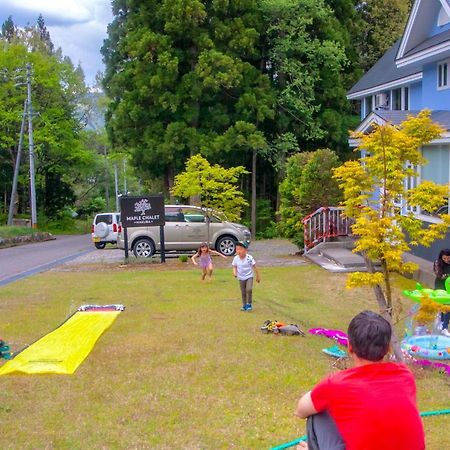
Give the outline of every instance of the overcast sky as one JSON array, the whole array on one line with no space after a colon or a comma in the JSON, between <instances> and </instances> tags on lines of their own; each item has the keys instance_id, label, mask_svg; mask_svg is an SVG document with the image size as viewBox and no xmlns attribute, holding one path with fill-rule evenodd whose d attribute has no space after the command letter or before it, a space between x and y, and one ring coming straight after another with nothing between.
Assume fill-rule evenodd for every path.
<instances>
[{"instance_id":1,"label":"overcast sky","mask_svg":"<svg viewBox=\"0 0 450 450\"><path fill-rule=\"evenodd\" d=\"M35 24L40 12L43 16L55 47L61 47L64 55L68 55L76 66L80 62L86 76L86 81L89 85L93 84L96 72L104 70L100 49L106 36L107 25L112 21L111 0L0 0L0 23L2 23L11 15L15 24L23 28L27 23Z\"/></svg>"}]
</instances>

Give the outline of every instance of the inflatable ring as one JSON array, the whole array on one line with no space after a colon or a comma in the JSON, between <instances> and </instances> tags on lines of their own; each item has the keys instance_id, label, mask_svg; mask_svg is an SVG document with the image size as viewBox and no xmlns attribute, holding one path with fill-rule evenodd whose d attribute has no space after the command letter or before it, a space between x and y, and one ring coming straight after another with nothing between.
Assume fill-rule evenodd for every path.
<instances>
[{"instance_id":1,"label":"inflatable ring","mask_svg":"<svg viewBox=\"0 0 450 450\"><path fill-rule=\"evenodd\" d=\"M410 298L414 301L420 303L423 297L427 297L439 304L446 305L450 305L450 277L446 279L445 284L446 290L440 289L436 290L425 288L420 284L418 282L414 291L404 290L403 293L406 296Z\"/></svg>"},{"instance_id":2,"label":"inflatable ring","mask_svg":"<svg viewBox=\"0 0 450 450\"><path fill-rule=\"evenodd\" d=\"M445 336L437 335L423 335L419 336L412 336L403 340L401 346L408 354L414 357L418 357L427 359L442 360L446 360L450 359L450 338Z\"/></svg>"}]
</instances>

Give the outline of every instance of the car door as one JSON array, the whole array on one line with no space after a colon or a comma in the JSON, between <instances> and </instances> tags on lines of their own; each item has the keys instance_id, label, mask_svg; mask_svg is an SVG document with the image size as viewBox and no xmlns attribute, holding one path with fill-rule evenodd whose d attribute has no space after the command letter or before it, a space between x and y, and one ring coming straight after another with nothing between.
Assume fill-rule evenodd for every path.
<instances>
[{"instance_id":1,"label":"car door","mask_svg":"<svg viewBox=\"0 0 450 450\"><path fill-rule=\"evenodd\" d=\"M202 210L195 208L183 208L184 217L186 224L184 231L185 241L185 249L198 249L201 243L207 241L207 222L204 214Z\"/></svg>"},{"instance_id":2,"label":"car door","mask_svg":"<svg viewBox=\"0 0 450 450\"><path fill-rule=\"evenodd\" d=\"M182 236L180 232L181 227L184 222L184 218L178 210L178 208L165 207L165 223L164 230L165 250L178 250L181 244Z\"/></svg>"}]
</instances>

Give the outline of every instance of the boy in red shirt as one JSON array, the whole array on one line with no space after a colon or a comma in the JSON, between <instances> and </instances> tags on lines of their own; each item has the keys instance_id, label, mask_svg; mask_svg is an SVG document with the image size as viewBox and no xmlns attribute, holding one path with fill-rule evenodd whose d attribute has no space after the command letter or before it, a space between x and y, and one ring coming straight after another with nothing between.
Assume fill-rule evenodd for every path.
<instances>
[{"instance_id":1,"label":"boy in red shirt","mask_svg":"<svg viewBox=\"0 0 450 450\"><path fill-rule=\"evenodd\" d=\"M353 318L349 325L348 332L349 341L348 350L354 363L354 367L329 376L300 398L295 414L301 418L307 418L308 443L299 444L298 449L322 450L425 450L423 425L416 404L416 388L413 376L409 369L403 364L382 361L387 353L391 337L391 325L380 315L366 310Z\"/></svg>"}]
</instances>

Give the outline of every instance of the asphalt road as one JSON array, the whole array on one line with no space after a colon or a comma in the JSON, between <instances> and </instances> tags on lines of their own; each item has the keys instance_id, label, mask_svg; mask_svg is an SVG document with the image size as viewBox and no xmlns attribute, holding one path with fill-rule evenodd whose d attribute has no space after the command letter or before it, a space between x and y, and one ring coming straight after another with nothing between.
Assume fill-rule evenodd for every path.
<instances>
[{"instance_id":1,"label":"asphalt road","mask_svg":"<svg viewBox=\"0 0 450 450\"><path fill-rule=\"evenodd\" d=\"M89 235L71 235L69 236L57 236L55 240L24 245L2 249L0 249L0 286L36 273L42 272L58 265L64 263L95 250Z\"/></svg>"}]
</instances>

